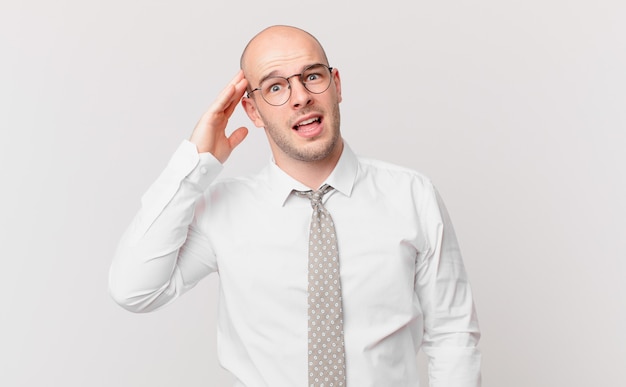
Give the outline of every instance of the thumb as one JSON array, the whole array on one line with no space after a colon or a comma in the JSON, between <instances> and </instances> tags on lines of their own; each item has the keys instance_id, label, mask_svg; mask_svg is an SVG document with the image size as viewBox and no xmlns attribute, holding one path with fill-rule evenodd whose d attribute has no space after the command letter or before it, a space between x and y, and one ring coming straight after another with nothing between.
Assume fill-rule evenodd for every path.
<instances>
[{"instance_id":1,"label":"thumb","mask_svg":"<svg viewBox=\"0 0 626 387\"><path fill-rule=\"evenodd\" d=\"M228 139L231 150L238 146L246 137L248 134L248 129L245 127L241 127L232 132Z\"/></svg>"}]
</instances>

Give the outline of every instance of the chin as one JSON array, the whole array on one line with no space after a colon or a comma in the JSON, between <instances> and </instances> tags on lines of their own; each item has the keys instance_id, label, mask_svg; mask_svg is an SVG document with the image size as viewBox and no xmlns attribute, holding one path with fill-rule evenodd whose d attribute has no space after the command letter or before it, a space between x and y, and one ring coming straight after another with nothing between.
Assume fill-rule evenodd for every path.
<instances>
[{"instance_id":1,"label":"chin","mask_svg":"<svg viewBox=\"0 0 626 387\"><path fill-rule=\"evenodd\" d=\"M295 152L294 158L301 160L299 161L314 162L321 161L330 157L334 154L340 143L338 134L329 139L319 139Z\"/></svg>"}]
</instances>

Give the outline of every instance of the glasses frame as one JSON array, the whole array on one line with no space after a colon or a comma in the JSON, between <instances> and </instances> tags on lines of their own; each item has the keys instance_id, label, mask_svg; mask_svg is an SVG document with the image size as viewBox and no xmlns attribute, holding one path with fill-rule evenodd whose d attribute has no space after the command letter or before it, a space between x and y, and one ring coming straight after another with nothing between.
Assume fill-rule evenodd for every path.
<instances>
[{"instance_id":1,"label":"glasses frame","mask_svg":"<svg viewBox=\"0 0 626 387\"><path fill-rule=\"evenodd\" d=\"M287 103L291 97L292 89L290 79L294 77L298 77L298 79L307 91L313 94L321 94L328 90L332 81L332 72L334 68L329 66L322 63L315 63L304 68L301 73L294 74L287 77L277 76L273 76L263 79L261 83L265 82L268 79L273 78L277 78L286 80L288 85L289 94L287 98L283 103L279 104L273 104L266 100L262 93L261 94L262 99L268 104L272 106L281 106ZM316 66L321 66L327 68L329 72L330 78L327 87L323 91L317 92L312 91L307 87L306 82L302 78L306 71ZM262 90L260 86L247 92L247 98L251 98L252 93Z\"/></svg>"}]
</instances>

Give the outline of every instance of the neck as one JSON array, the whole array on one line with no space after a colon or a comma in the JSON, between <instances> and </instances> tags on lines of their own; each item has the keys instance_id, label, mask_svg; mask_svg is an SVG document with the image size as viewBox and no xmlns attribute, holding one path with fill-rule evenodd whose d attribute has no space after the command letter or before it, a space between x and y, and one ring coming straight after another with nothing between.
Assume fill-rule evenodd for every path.
<instances>
[{"instance_id":1,"label":"neck","mask_svg":"<svg viewBox=\"0 0 626 387\"><path fill-rule=\"evenodd\" d=\"M344 145L343 141L339 140L334 150L326 158L315 161L307 161L297 160L285 157L278 157L275 153L274 158L276 163L282 170L293 178L314 190L318 189L332 172L336 166L342 153Z\"/></svg>"}]
</instances>

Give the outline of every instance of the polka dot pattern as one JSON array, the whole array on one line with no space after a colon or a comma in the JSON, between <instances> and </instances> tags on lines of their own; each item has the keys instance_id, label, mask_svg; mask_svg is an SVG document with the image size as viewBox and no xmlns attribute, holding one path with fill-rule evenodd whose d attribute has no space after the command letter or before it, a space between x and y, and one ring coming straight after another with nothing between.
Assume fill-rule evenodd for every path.
<instances>
[{"instance_id":1,"label":"polka dot pattern","mask_svg":"<svg viewBox=\"0 0 626 387\"><path fill-rule=\"evenodd\" d=\"M295 192L298 196L310 199L313 210L310 230L308 272L308 355L309 387L336 387L345 386L345 364L342 303L339 269L339 259L334 225L331 216L322 204L322 196L332 190L332 186L324 185L317 191Z\"/></svg>"}]
</instances>

